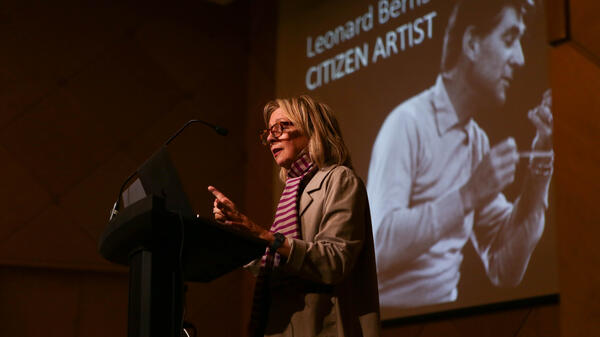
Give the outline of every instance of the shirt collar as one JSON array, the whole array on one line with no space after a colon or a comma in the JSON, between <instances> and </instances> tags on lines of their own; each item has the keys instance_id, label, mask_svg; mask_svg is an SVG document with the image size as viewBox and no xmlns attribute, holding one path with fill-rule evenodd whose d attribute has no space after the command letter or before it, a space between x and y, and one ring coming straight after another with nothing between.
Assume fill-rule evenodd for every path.
<instances>
[{"instance_id":1,"label":"shirt collar","mask_svg":"<svg viewBox=\"0 0 600 337\"><path fill-rule=\"evenodd\" d=\"M433 103L435 110L435 116L438 133L440 136L446 133L450 129L458 124L459 120L456 112L448 95L444 84L442 75L440 74L437 78L433 89Z\"/></svg>"}]
</instances>

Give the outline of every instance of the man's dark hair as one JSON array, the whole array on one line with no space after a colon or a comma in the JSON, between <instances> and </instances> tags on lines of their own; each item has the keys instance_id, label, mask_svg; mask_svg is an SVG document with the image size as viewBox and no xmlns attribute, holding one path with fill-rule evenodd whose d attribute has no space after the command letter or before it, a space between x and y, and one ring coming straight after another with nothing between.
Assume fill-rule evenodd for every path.
<instances>
[{"instance_id":1,"label":"man's dark hair","mask_svg":"<svg viewBox=\"0 0 600 337\"><path fill-rule=\"evenodd\" d=\"M455 66L462 51L462 42L464 33L469 26L473 26L475 34L482 36L491 32L500 22L502 9L510 6L515 8L520 13L524 14L529 12L535 5L534 0L459 0L454 7L449 19L444 38L441 65L442 72L447 71Z\"/></svg>"}]
</instances>

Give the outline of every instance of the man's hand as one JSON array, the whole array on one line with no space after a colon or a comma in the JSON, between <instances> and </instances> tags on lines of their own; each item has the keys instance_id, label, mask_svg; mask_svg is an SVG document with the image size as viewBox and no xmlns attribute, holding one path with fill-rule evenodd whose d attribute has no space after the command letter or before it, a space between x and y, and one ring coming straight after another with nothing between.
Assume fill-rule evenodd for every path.
<instances>
[{"instance_id":1,"label":"man's hand","mask_svg":"<svg viewBox=\"0 0 600 337\"><path fill-rule=\"evenodd\" d=\"M519 159L515 142L513 138L512 137L493 147L478 165L475 169L468 182L459 190L464 207L465 214L482 206L491 200L507 186L514 181L516 165Z\"/></svg>"},{"instance_id":2,"label":"man's hand","mask_svg":"<svg viewBox=\"0 0 600 337\"><path fill-rule=\"evenodd\" d=\"M552 98L550 89L544 93L541 104L529 111L528 116L529 120L533 123L536 128L536 135L532 143L532 150L548 151L552 149L553 118L551 111Z\"/></svg>"},{"instance_id":3,"label":"man's hand","mask_svg":"<svg viewBox=\"0 0 600 337\"><path fill-rule=\"evenodd\" d=\"M267 240L271 239L272 234L268 231L256 224L245 215L239 211L234 203L221 192L212 186L208 186L208 191L212 193L215 197L213 205L213 214L216 221L226 225L231 226L235 229L249 234L258 238Z\"/></svg>"}]
</instances>

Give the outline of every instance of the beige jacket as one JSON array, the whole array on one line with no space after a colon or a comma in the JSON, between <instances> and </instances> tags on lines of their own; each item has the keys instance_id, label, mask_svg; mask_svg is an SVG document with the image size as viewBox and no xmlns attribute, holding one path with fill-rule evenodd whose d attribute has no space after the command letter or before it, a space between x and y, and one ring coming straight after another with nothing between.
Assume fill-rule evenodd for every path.
<instances>
[{"instance_id":1,"label":"beige jacket","mask_svg":"<svg viewBox=\"0 0 600 337\"><path fill-rule=\"evenodd\" d=\"M363 183L350 168L342 166L332 166L318 170L307 184L300 198L299 211L302 240L292 239L290 256L271 281L271 301L266 336L380 336L378 292L371 223L366 190Z\"/></svg>"}]
</instances>

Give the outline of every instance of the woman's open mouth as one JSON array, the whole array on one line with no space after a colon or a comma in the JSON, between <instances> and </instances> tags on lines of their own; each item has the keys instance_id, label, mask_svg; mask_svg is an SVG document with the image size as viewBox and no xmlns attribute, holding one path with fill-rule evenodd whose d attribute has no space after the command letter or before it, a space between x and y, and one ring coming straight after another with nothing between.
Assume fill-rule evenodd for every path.
<instances>
[{"instance_id":1,"label":"woman's open mouth","mask_svg":"<svg viewBox=\"0 0 600 337\"><path fill-rule=\"evenodd\" d=\"M272 151L273 156L275 157L279 154L278 153L282 151L282 148L273 148Z\"/></svg>"}]
</instances>

